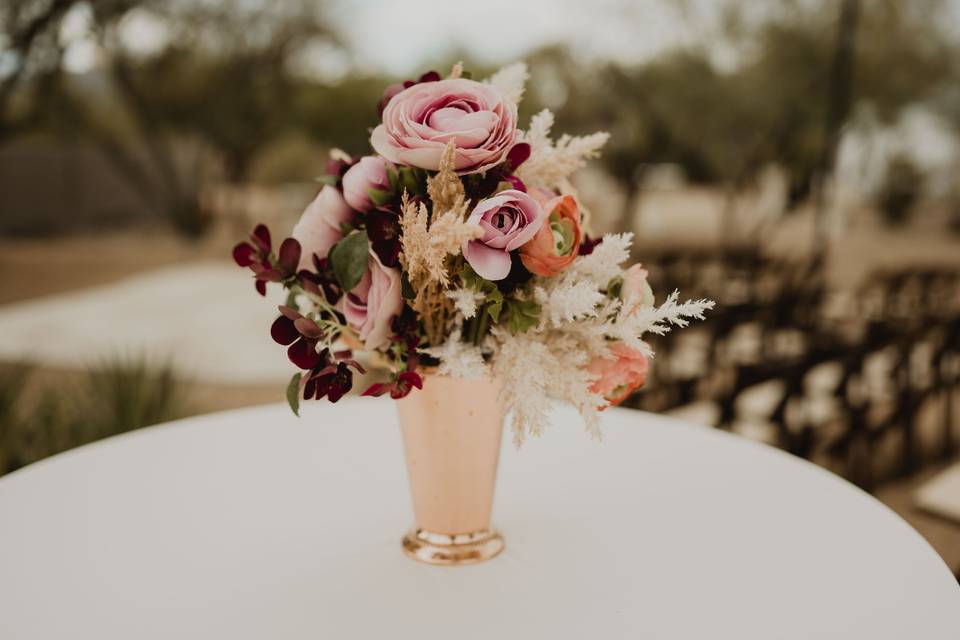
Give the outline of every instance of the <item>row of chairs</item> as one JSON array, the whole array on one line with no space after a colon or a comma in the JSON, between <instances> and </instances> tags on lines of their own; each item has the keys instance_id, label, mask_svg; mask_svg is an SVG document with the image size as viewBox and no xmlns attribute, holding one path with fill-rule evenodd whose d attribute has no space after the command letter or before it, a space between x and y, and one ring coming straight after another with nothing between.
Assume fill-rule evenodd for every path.
<instances>
[{"instance_id":1,"label":"row of chairs","mask_svg":"<svg viewBox=\"0 0 960 640\"><path fill-rule=\"evenodd\" d=\"M873 273L855 292L831 291L827 285L822 258L800 263L782 261L749 248L712 252L674 252L647 259L655 290L679 289L717 298L719 307L697 329L653 342L657 355L647 389L627 401L630 406L662 412L690 405L704 405L716 427L748 433L828 467L868 490L891 478L909 475L929 462L955 456L960 448L956 419L960 382L960 273L951 269L900 269Z\"/></svg>"}]
</instances>

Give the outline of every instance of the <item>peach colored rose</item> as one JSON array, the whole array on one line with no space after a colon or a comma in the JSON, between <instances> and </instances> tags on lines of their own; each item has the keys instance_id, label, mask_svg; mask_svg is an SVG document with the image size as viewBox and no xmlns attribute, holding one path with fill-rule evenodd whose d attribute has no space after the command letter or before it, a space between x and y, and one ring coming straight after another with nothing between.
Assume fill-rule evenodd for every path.
<instances>
[{"instance_id":1,"label":"peach colored rose","mask_svg":"<svg viewBox=\"0 0 960 640\"><path fill-rule=\"evenodd\" d=\"M635 264L626 270L623 279L622 292L623 304L628 314L635 313L638 308L642 306L652 306L654 303L654 295L652 289L647 281L648 273L640 264Z\"/></svg>"},{"instance_id":2,"label":"peach colored rose","mask_svg":"<svg viewBox=\"0 0 960 640\"><path fill-rule=\"evenodd\" d=\"M364 341L366 349L373 350L386 345L391 334L391 325L393 317L400 314L403 305L401 293L401 279L399 271L384 267L374 252L370 251L367 270L360 282L340 300L340 308L350 327L357 331L359 339Z\"/></svg>"},{"instance_id":3,"label":"peach colored rose","mask_svg":"<svg viewBox=\"0 0 960 640\"><path fill-rule=\"evenodd\" d=\"M309 204L292 230L292 237L299 241L302 249L298 269L313 269L313 254L317 254L321 258L326 258L332 246L338 242L343 236L341 225L352 221L355 214L336 188L329 186L324 186L313 201Z\"/></svg>"},{"instance_id":4,"label":"peach colored rose","mask_svg":"<svg viewBox=\"0 0 960 640\"><path fill-rule=\"evenodd\" d=\"M546 201L543 208L548 214L547 220L532 239L520 248L521 261L528 270L536 275L548 277L556 275L572 263L578 254L582 236L580 221L581 216L576 199L570 195L562 195Z\"/></svg>"},{"instance_id":5,"label":"peach colored rose","mask_svg":"<svg viewBox=\"0 0 960 640\"><path fill-rule=\"evenodd\" d=\"M596 377L590 387L591 391L604 397L610 405L618 405L624 400L635 390L639 388L645 383L648 369L648 360L641 352L621 342L615 342L608 349L610 353L609 357L597 357L585 369Z\"/></svg>"},{"instance_id":6,"label":"peach colored rose","mask_svg":"<svg viewBox=\"0 0 960 640\"><path fill-rule=\"evenodd\" d=\"M383 111L382 122L371 134L371 144L377 153L393 163L438 171L442 153L448 142L453 140L456 148L455 169L459 175L482 172L504 161L509 151L519 139L516 104L490 85L463 78L418 83L392 96Z\"/></svg>"}]
</instances>

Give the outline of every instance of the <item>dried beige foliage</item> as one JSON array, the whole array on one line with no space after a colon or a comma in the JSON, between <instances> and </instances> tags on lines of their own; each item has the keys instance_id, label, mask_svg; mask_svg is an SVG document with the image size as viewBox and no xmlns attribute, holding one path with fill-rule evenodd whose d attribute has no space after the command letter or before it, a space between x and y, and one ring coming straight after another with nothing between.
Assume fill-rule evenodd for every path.
<instances>
[{"instance_id":1,"label":"dried beige foliage","mask_svg":"<svg viewBox=\"0 0 960 640\"><path fill-rule=\"evenodd\" d=\"M483 232L479 225L466 223L467 203L462 183L454 170L455 147L452 142L445 148L438 173L428 179L428 194L433 206L432 216L425 202L413 202L406 193L401 202L402 254L407 276L416 294L412 306L421 315L430 344L440 344L455 313L453 301L445 294L450 286L452 256L459 255L465 242L481 236Z\"/></svg>"}]
</instances>

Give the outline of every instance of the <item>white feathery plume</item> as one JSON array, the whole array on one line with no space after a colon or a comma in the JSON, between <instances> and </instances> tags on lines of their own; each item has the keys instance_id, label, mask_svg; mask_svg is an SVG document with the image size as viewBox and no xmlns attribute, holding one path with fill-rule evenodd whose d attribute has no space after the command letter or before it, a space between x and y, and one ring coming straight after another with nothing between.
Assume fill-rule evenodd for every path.
<instances>
[{"instance_id":1,"label":"white feathery plume","mask_svg":"<svg viewBox=\"0 0 960 640\"><path fill-rule=\"evenodd\" d=\"M445 342L441 345L427 348L420 348L421 352L438 359L440 363L438 370L438 374L468 379L481 379L489 374L489 368L484 360L482 350L478 347L463 341L461 332L459 328L452 331Z\"/></svg>"},{"instance_id":2,"label":"white feathery plume","mask_svg":"<svg viewBox=\"0 0 960 640\"><path fill-rule=\"evenodd\" d=\"M620 234L608 234L604 235L601 243L597 245L589 255L577 258L569 268L580 277L589 278L604 287L614 278L623 274L620 265L630 257L630 250L633 234L628 232Z\"/></svg>"},{"instance_id":3,"label":"white feathery plume","mask_svg":"<svg viewBox=\"0 0 960 640\"><path fill-rule=\"evenodd\" d=\"M561 187L574 172L585 165L586 161L599 155L599 151L610 137L608 132L599 132L585 136L572 136L565 134L554 143L549 136L554 120L553 113L545 109L533 117L524 138L531 146L531 154L527 161L518 169L517 174L527 185L552 189Z\"/></svg>"},{"instance_id":4,"label":"white feathery plume","mask_svg":"<svg viewBox=\"0 0 960 640\"><path fill-rule=\"evenodd\" d=\"M458 312L462 314L464 320L468 320L474 317L485 297L472 289L468 288L457 288L446 291L445 295L453 301Z\"/></svg>"},{"instance_id":5,"label":"white feathery plume","mask_svg":"<svg viewBox=\"0 0 960 640\"><path fill-rule=\"evenodd\" d=\"M503 95L516 104L521 101L525 90L525 85L529 75L526 63L519 62L504 67L485 81L498 89Z\"/></svg>"}]
</instances>

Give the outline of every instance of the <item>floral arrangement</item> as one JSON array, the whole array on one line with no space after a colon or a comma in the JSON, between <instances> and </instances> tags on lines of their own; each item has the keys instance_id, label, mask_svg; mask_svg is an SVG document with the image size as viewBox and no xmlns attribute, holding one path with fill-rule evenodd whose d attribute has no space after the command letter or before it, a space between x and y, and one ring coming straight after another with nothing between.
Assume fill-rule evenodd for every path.
<instances>
[{"instance_id":1,"label":"floral arrangement","mask_svg":"<svg viewBox=\"0 0 960 640\"><path fill-rule=\"evenodd\" d=\"M467 378L494 376L502 381L503 402L511 411L515 442L546 427L549 395L563 398L578 408L590 432L598 435L598 411L620 402L645 382L651 350L642 337L648 332L660 334L702 316L714 303L704 300L679 302L676 291L657 306L642 266L622 267L630 256L631 233L590 237L588 216L568 178L607 142L608 133L551 139L553 116L547 109L534 116L525 131L518 127L517 107L528 75L525 65L515 63L484 81L473 81L458 64L445 79L435 72L387 88L379 106L382 120L369 137L375 154L356 159L334 151L321 190L275 253L268 229L260 224L232 253L237 264L252 270L258 291L264 295L267 283L280 283L289 295L270 331L274 341L287 347L289 359L297 368L286 394L295 413L301 399L324 398L334 403L352 388L354 372L365 372L352 353L361 348L391 371L389 381L373 384L362 395L402 397L424 384L423 370Z\"/></svg>"}]
</instances>

